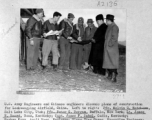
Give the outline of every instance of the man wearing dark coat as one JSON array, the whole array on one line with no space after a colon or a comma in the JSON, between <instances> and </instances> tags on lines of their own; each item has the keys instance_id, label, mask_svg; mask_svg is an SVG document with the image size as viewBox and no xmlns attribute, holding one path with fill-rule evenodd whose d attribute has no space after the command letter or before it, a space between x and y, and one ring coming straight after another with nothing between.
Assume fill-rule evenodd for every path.
<instances>
[{"instance_id":1,"label":"man wearing dark coat","mask_svg":"<svg viewBox=\"0 0 152 120\"><path fill-rule=\"evenodd\" d=\"M71 50L71 45L70 40L74 38L72 38L73 28L73 21L75 17L72 13L69 13L68 16L67 20L66 18L61 21L60 24L60 29L63 30L61 37L59 41L60 55L59 65L59 69L64 70L68 70L69 68L69 62Z\"/></svg>"},{"instance_id":2,"label":"man wearing dark coat","mask_svg":"<svg viewBox=\"0 0 152 120\"><path fill-rule=\"evenodd\" d=\"M91 63L91 64L93 67L93 72L99 74L105 75L105 69L102 68L103 62L103 55L104 49L105 35L107 27L108 26L104 23L104 19L102 14L100 14L96 16L96 21L98 25L98 27L95 33L93 39L93 43L94 41L92 48Z\"/></svg>"},{"instance_id":3,"label":"man wearing dark coat","mask_svg":"<svg viewBox=\"0 0 152 120\"><path fill-rule=\"evenodd\" d=\"M33 70L37 68L37 64L39 55L39 50L40 42L42 35L42 18L44 17L44 13L43 9L38 9L36 10L36 14L35 14L30 18L28 19L25 29L26 36L29 38L26 40L27 54L27 58L26 62L27 66L27 70Z\"/></svg>"},{"instance_id":4,"label":"man wearing dark coat","mask_svg":"<svg viewBox=\"0 0 152 120\"><path fill-rule=\"evenodd\" d=\"M119 56L118 41L119 28L118 27L114 22L114 16L109 14L106 17L106 22L108 26L105 37L104 53L103 69L104 68L108 70L108 77L111 81L112 79L112 82L116 82L117 71L119 64Z\"/></svg>"}]
</instances>

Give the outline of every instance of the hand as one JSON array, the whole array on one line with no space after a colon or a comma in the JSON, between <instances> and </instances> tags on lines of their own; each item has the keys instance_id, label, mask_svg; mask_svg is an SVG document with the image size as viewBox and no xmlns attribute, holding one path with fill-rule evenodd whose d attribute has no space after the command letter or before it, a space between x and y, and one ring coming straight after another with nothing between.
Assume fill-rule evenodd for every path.
<instances>
[{"instance_id":1,"label":"hand","mask_svg":"<svg viewBox=\"0 0 152 120\"><path fill-rule=\"evenodd\" d=\"M68 37L66 38L71 40L72 38L73 37Z\"/></svg>"},{"instance_id":2,"label":"hand","mask_svg":"<svg viewBox=\"0 0 152 120\"><path fill-rule=\"evenodd\" d=\"M55 33L55 35L59 35L60 33L61 32L56 30Z\"/></svg>"},{"instance_id":3,"label":"hand","mask_svg":"<svg viewBox=\"0 0 152 120\"><path fill-rule=\"evenodd\" d=\"M59 35L61 35L64 29L63 29L59 31Z\"/></svg>"},{"instance_id":4,"label":"hand","mask_svg":"<svg viewBox=\"0 0 152 120\"><path fill-rule=\"evenodd\" d=\"M81 37L78 37L77 41L78 40L80 43L82 41Z\"/></svg>"},{"instance_id":5,"label":"hand","mask_svg":"<svg viewBox=\"0 0 152 120\"><path fill-rule=\"evenodd\" d=\"M58 32L62 33L64 29L62 29Z\"/></svg>"},{"instance_id":6,"label":"hand","mask_svg":"<svg viewBox=\"0 0 152 120\"><path fill-rule=\"evenodd\" d=\"M30 45L32 45L33 47L34 43L33 38L31 38L30 41Z\"/></svg>"},{"instance_id":7,"label":"hand","mask_svg":"<svg viewBox=\"0 0 152 120\"><path fill-rule=\"evenodd\" d=\"M95 43L95 41L96 40L92 39L92 42Z\"/></svg>"},{"instance_id":8,"label":"hand","mask_svg":"<svg viewBox=\"0 0 152 120\"><path fill-rule=\"evenodd\" d=\"M57 39L60 39L60 36L57 36Z\"/></svg>"},{"instance_id":9,"label":"hand","mask_svg":"<svg viewBox=\"0 0 152 120\"><path fill-rule=\"evenodd\" d=\"M112 41L109 41L108 46L111 47L115 44L112 43Z\"/></svg>"},{"instance_id":10,"label":"hand","mask_svg":"<svg viewBox=\"0 0 152 120\"><path fill-rule=\"evenodd\" d=\"M69 41L72 43L77 42L77 41L73 39Z\"/></svg>"},{"instance_id":11,"label":"hand","mask_svg":"<svg viewBox=\"0 0 152 120\"><path fill-rule=\"evenodd\" d=\"M46 33L44 33L43 36L46 37L47 37Z\"/></svg>"}]
</instances>

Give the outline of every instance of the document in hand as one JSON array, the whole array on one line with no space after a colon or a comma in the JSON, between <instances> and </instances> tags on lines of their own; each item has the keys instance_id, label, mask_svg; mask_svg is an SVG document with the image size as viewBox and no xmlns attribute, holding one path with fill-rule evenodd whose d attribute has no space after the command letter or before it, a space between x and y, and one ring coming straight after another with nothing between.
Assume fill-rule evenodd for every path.
<instances>
[{"instance_id":1,"label":"document in hand","mask_svg":"<svg viewBox=\"0 0 152 120\"><path fill-rule=\"evenodd\" d=\"M58 35L59 33L59 31L54 31L50 30L47 34L46 32L46 36L54 35Z\"/></svg>"},{"instance_id":2,"label":"document in hand","mask_svg":"<svg viewBox=\"0 0 152 120\"><path fill-rule=\"evenodd\" d=\"M77 41L73 39L69 41L72 43L74 43L79 42Z\"/></svg>"}]
</instances>

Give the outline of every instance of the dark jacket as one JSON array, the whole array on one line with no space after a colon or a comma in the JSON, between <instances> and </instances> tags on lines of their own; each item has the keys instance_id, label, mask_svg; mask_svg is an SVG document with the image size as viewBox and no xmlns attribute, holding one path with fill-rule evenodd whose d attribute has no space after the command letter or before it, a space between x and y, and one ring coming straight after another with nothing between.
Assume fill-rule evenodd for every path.
<instances>
[{"instance_id":1,"label":"dark jacket","mask_svg":"<svg viewBox=\"0 0 152 120\"><path fill-rule=\"evenodd\" d=\"M106 28L107 30L107 25L104 23L98 27L94 35L93 39L95 39L95 42L98 43L102 43L104 45L105 38Z\"/></svg>"},{"instance_id":2,"label":"dark jacket","mask_svg":"<svg viewBox=\"0 0 152 120\"><path fill-rule=\"evenodd\" d=\"M97 28L93 25L93 27L92 27L90 32L90 27L88 27L90 26L86 27L85 32L85 40L91 40L93 37Z\"/></svg>"},{"instance_id":3,"label":"dark jacket","mask_svg":"<svg viewBox=\"0 0 152 120\"><path fill-rule=\"evenodd\" d=\"M28 19L27 24L25 28L25 32L29 39L33 37L36 37L41 38L42 32L42 22L39 18L38 19L36 15L33 15L32 17Z\"/></svg>"},{"instance_id":4,"label":"dark jacket","mask_svg":"<svg viewBox=\"0 0 152 120\"><path fill-rule=\"evenodd\" d=\"M67 19L63 19L60 23L60 29L64 29L61 36L62 36L67 39L67 37L70 37L73 32L73 24L70 23Z\"/></svg>"},{"instance_id":5,"label":"dark jacket","mask_svg":"<svg viewBox=\"0 0 152 120\"><path fill-rule=\"evenodd\" d=\"M71 36L73 37L73 39L77 40L79 36L80 37L83 39L81 40L84 40L85 26L84 24L82 29L84 30L82 31L79 30L81 29L78 27L78 24L75 24L73 28L73 32ZM80 36L80 33L81 32L81 35L82 34L84 35Z\"/></svg>"},{"instance_id":6,"label":"dark jacket","mask_svg":"<svg viewBox=\"0 0 152 120\"><path fill-rule=\"evenodd\" d=\"M43 34L46 33L47 33L51 30L54 31L58 30L58 25L54 23L52 19L48 19L50 20L45 21L43 28ZM49 35L51 36L47 36L46 39L53 40L57 40L57 36L55 35Z\"/></svg>"},{"instance_id":7,"label":"dark jacket","mask_svg":"<svg viewBox=\"0 0 152 120\"><path fill-rule=\"evenodd\" d=\"M108 26L104 23L98 27L95 33L93 38L95 39L95 43L92 44L91 54L90 57L90 63L94 66L99 66L97 67L102 68L103 60L104 46L105 39L105 35L107 27Z\"/></svg>"}]
</instances>

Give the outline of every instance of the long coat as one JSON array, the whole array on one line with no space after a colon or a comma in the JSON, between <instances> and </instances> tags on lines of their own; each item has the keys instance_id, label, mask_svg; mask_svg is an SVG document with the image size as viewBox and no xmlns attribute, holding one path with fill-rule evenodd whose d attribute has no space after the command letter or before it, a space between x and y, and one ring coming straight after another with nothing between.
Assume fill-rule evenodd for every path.
<instances>
[{"instance_id":1,"label":"long coat","mask_svg":"<svg viewBox=\"0 0 152 120\"><path fill-rule=\"evenodd\" d=\"M105 39L104 52L103 68L110 69L117 69L119 66L119 54L118 43L118 39L119 29L117 25L113 22L112 24L108 26L105 36Z\"/></svg>"},{"instance_id":2,"label":"long coat","mask_svg":"<svg viewBox=\"0 0 152 120\"><path fill-rule=\"evenodd\" d=\"M95 43L92 44L92 46L90 58L90 64L95 67L102 68L103 62L103 53L104 49L105 35L107 27L108 26L104 23L98 27L94 35L93 39L95 39Z\"/></svg>"}]
</instances>

